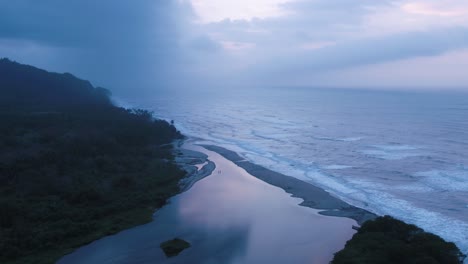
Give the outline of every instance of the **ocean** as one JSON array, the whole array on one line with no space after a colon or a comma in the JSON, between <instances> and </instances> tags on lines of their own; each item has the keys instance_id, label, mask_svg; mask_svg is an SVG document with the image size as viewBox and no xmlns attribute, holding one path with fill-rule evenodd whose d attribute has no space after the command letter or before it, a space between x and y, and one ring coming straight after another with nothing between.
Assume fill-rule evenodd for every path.
<instances>
[{"instance_id":1,"label":"ocean","mask_svg":"<svg viewBox=\"0 0 468 264\"><path fill-rule=\"evenodd\" d=\"M173 121L177 128L187 136L199 138L199 142L218 145L234 151L252 162L316 185L347 202L381 215L387 214L421 227L457 244L463 252L468 253L468 94L459 93L383 91L340 89L278 88L226 89L207 92L184 91L158 92L152 97L125 100L133 106L152 110L158 117Z\"/></svg>"}]
</instances>

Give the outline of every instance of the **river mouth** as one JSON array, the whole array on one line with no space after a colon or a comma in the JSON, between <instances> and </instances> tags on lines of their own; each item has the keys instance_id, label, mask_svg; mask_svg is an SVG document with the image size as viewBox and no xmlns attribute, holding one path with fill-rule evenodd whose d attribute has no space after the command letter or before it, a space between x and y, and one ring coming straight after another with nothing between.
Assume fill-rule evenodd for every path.
<instances>
[{"instance_id":1,"label":"river mouth","mask_svg":"<svg viewBox=\"0 0 468 264\"><path fill-rule=\"evenodd\" d=\"M58 263L85 263L89 264L100 263L223 263L227 264L250 263L327 263L333 258L333 254L343 248L346 242L356 232L351 228L356 221L346 218L319 215L317 210L297 205L303 200L291 196L282 189L272 186L254 177L238 166L216 153L192 144L184 144L185 148L205 153L217 165L211 175L197 182L189 190L171 198L170 203L155 213L153 222L121 232L115 235L103 238L79 249L61 259ZM159 247L160 242L179 237L190 242L192 246L176 257L167 258Z\"/></svg>"}]
</instances>

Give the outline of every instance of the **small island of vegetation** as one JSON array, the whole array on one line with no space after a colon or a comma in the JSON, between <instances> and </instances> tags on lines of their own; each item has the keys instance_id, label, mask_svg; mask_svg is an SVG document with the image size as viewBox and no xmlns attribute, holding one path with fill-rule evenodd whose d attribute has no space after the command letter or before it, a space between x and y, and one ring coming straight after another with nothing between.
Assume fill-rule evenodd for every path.
<instances>
[{"instance_id":1,"label":"small island of vegetation","mask_svg":"<svg viewBox=\"0 0 468 264\"><path fill-rule=\"evenodd\" d=\"M154 119L149 112L142 110L130 110L114 106L110 100L108 91L102 88L95 88L88 82L79 79L70 74L51 73L29 66L19 64L3 58L0 62L0 177L0 263L7 264L39 264L52 263L75 248L104 236L150 221L155 208L163 206L168 198L179 192L178 182L186 173L174 164L170 142L183 136L174 127L165 121Z\"/></svg>"},{"instance_id":2,"label":"small island of vegetation","mask_svg":"<svg viewBox=\"0 0 468 264\"><path fill-rule=\"evenodd\" d=\"M167 257L173 257L178 255L184 250L190 247L191 246L188 242L184 240L179 238L176 238L171 240L163 242L160 246L163 251Z\"/></svg>"}]
</instances>

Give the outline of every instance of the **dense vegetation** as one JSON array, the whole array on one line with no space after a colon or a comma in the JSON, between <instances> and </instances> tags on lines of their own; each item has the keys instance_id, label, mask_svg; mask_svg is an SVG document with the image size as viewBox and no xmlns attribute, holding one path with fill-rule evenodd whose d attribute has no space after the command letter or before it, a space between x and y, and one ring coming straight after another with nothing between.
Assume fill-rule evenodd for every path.
<instances>
[{"instance_id":1,"label":"dense vegetation","mask_svg":"<svg viewBox=\"0 0 468 264\"><path fill-rule=\"evenodd\" d=\"M171 141L182 136L172 125L160 120L154 120L149 112L141 110L129 110L113 106L108 97L108 90L95 88L88 82L80 80L69 74L49 73L30 66L21 65L4 59L0 61L0 211L0 263L52 263L64 254L76 247L101 237L150 220L154 208L162 206L168 198L179 191L177 183L185 174L172 161Z\"/></svg>"},{"instance_id":2,"label":"dense vegetation","mask_svg":"<svg viewBox=\"0 0 468 264\"><path fill-rule=\"evenodd\" d=\"M179 238L177 238L161 243L160 246L167 257L173 257L178 255L184 250L190 247L191 245L190 243L186 241Z\"/></svg>"},{"instance_id":3,"label":"dense vegetation","mask_svg":"<svg viewBox=\"0 0 468 264\"><path fill-rule=\"evenodd\" d=\"M57 108L70 107L82 107L86 105L97 105L102 106L110 104L108 96L110 92L102 88L94 88L90 82L79 79L68 73L62 74L48 72L31 66L18 64L7 59L0 59L0 90L1 88L0 105L4 111L7 108L17 111L24 107L28 110L32 109L47 110L57 110Z\"/></svg>"},{"instance_id":4,"label":"dense vegetation","mask_svg":"<svg viewBox=\"0 0 468 264\"><path fill-rule=\"evenodd\" d=\"M454 243L446 242L438 236L428 233L414 225L410 225L389 216L384 216L371 221L365 222L359 230L347 244L343 250L336 254L331 264L391 264L395 263L402 264L462 264L465 256L459 250Z\"/></svg>"}]
</instances>

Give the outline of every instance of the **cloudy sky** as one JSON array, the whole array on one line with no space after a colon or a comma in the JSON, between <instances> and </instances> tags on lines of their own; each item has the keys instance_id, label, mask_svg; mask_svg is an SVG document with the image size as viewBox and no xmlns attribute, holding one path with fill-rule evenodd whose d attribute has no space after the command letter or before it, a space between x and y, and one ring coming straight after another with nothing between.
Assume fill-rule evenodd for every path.
<instances>
[{"instance_id":1,"label":"cloudy sky","mask_svg":"<svg viewBox=\"0 0 468 264\"><path fill-rule=\"evenodd\" d=\"M354 87L410 89L468 89L468 1L460 0L216 0L40 0L0 0L0 56L60 72L69 71L100 85L119 91L150 91L159 87L183 88L236 86L240 87L271 86Z\"/></svg>"}]
</instances>

